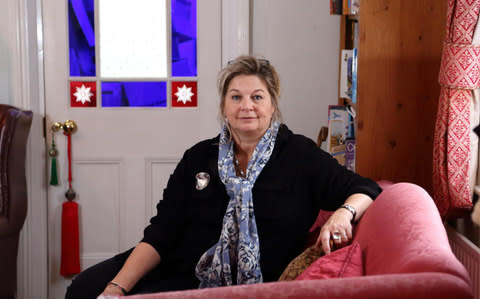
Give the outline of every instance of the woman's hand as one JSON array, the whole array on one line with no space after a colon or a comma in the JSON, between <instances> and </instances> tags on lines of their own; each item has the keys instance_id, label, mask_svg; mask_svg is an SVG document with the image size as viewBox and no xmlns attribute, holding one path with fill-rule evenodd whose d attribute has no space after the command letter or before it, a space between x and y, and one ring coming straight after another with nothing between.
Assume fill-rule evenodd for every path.
<instances>
[{"instance_id":1,"label":"woman's hand","mask_svg":"<svg viewBox=\"0 0 480 299\"><path fill-rule=\"evenodd\" d=\"M101 294L101 295L106 296L124 296L123 292L122 291L119 287L116 286L111 284L107 284L106 288L104 290Z\"/></svg>"},{"instance_id":2,"label":"woman's hand","mask_svg":"<svg viewBox=\"0 0 480 299\"><path fill-rule=\"evenodd\" d=\"M331 240L333 240L333 244L336 248L340 248L348 244L352 238L352 224L351 226L352 215L349 211L343 208L340 208L333 213L321 229L320 233L315 245L319 246L321 245L326 255L327 254L331 253Z\"/></svg>"},{"instance_id":3,"label":"woman's hand","mask_svg":"<svg viewBox=\"0 0 480 299\"><path fill-rule=\"evenodd\" d=\"M161 258L156 249L149 244L141 241L135 248L129 256L121 269L113 279L112 281L108 283L105 289L99 297L103 296L108 298L110 296L123 296L122 287L126 292L130 292L138 281L146 274L160 263Z\"/></svg>"},{"instance_id":4,"label":"woman's hand","mask_svg":"<svg viewBox=\"0 0 480 299\"><path fill-rule=\"evenodd\" d=\"M351 195L346 199L345 203L353 208L357 212L353 213L348 210L350 209L342 208L337 209L330 217L322 228L316 243L317 247L321 244L325 254L329 254L331 251L331 244L335 245L336 249L349 244L352 238L352 227L351 223L359 220L373 201L368 195L360 193L356 193ZM351 218L355 216L355 220Z\"/></svg>"}]
</instances>

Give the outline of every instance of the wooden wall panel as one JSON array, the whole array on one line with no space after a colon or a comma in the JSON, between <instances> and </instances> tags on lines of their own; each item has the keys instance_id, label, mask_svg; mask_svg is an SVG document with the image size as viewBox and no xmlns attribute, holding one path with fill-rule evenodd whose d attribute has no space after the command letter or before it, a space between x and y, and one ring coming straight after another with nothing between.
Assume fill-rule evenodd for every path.
<instances>
[{"instance_id":1,"label":"wooden wall panel","mask_svg":"<svg viewBox=\"0 0 480 299\"><path fill-rule=\"evenodd\" d=\"M415 0L410 1L366 0L361 5L358 68L357 172L377 180L382 179L413 182L425 188L428 192L432 192L432 168L433 136L440 88L437 80L445 31L446 1Z\"/></svg>"}]
</instances>

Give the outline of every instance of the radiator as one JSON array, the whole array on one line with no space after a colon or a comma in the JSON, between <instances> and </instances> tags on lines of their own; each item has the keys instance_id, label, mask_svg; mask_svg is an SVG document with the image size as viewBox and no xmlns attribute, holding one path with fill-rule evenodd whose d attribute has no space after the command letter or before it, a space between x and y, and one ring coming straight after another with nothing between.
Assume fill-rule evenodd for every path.
<instances>
[{"instance_id":1,"label":"radiator","mask_svg":"<svg viewBox=\"0 0 480 299\"><path fill-rule=\"evenodd\" d=\"M459 261L464 265L468 272L470 276L472 283L473 291L476 299L480 299L480 248L475 245L468 239L448 225L446 227L451 247L453 252Z\"/></svg>"}]
</instances>

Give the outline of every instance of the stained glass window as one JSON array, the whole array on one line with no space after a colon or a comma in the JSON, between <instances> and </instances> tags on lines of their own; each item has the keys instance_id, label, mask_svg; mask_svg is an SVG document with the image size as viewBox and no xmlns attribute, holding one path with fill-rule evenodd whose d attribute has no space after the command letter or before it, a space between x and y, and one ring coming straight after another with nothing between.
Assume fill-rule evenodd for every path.
<instances>
[{"instance_id":1,"label":"stained glass window","mask_svg":"<svg viewBox=\"0 0 480 299\"><path fill-rule=\"evenodd\" d=\"M169 103L174 107L197 107L197 0L68 0L70 80L70 107L97 107L97 103L103 107L168 107Z\"/></svg>"},{"instance_id":2,"label":"stained glass window","mask_svg":"<svg viewBox=\"0 0 480 299\"><path fill-rule=\"evenodd\" d=\"M171 10L172 24L172 76L197 76L197 47L196 8L196 0L172 0Z\"/></svg>"},{"instance_id":3,"label":"stained glass window","mask_svg":"<svg viewBox=\"0 0 480 299\"><path fill-rule=\"evenodd\" d=\"M70 101L71 107L96 107L96 82L88 81L70 81Z\"/></svg>"},{"instance_id":4,"label":"stained glass window","mask_svg":"<svg viewBox=\"0 0 480 299\"><path fill-rule=\"evenodd\" d=\"M102 82L102 106L105 107L167 107L166 88L166 82Z\"/></svg>"},{"instance_id":5,"label":"stained glass window","mask_svg":"<svg viewBox=\"0 0 480 299\"><path fill-rule=\"evenodd\" d=\"M197 82L191 81L176 81L172 83L172 107L197 107Z\"/></svg>"},{"instance_id":6,"label":"stained glass window","mask_svg":"<svg viewBox=\"0 0 480 299\"><path fill-rule=\"evenodd\" d=\"M68 0L69 19L69 46L70 68L70 76L96 76L95 49L94 13L94 0Z\"/></svg>"},{"instance_id":7,"label":"stained glass window","mask_svg":"<svg viewBox=\"0 0 480 299\"><path fill-rule=\"evenodd\" d=\"M166 5L165 0L99 0L99 27L100 73L102 77L121 78L133 77L138 78L167 78L167 54Z\"/></svg>"}]
</instances>

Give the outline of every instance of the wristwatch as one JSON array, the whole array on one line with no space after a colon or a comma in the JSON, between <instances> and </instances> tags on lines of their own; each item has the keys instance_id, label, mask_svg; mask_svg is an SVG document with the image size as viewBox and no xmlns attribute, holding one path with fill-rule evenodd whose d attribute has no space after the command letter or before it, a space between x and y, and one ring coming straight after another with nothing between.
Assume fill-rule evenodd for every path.
<instances>
[{"instance_id":1,"label":"wristwatch","mask_svg":"<svg viewBox=\"0 0 480 299\"><path fill-rule=\"evenodd\" d=\"M350 213L351 212L353 216L351 222L353 223L356 217L356 213L357 213L354 207L348 204L345 204L340 207L341 208L347 209Z\"/></svg>"}]
</instances>

